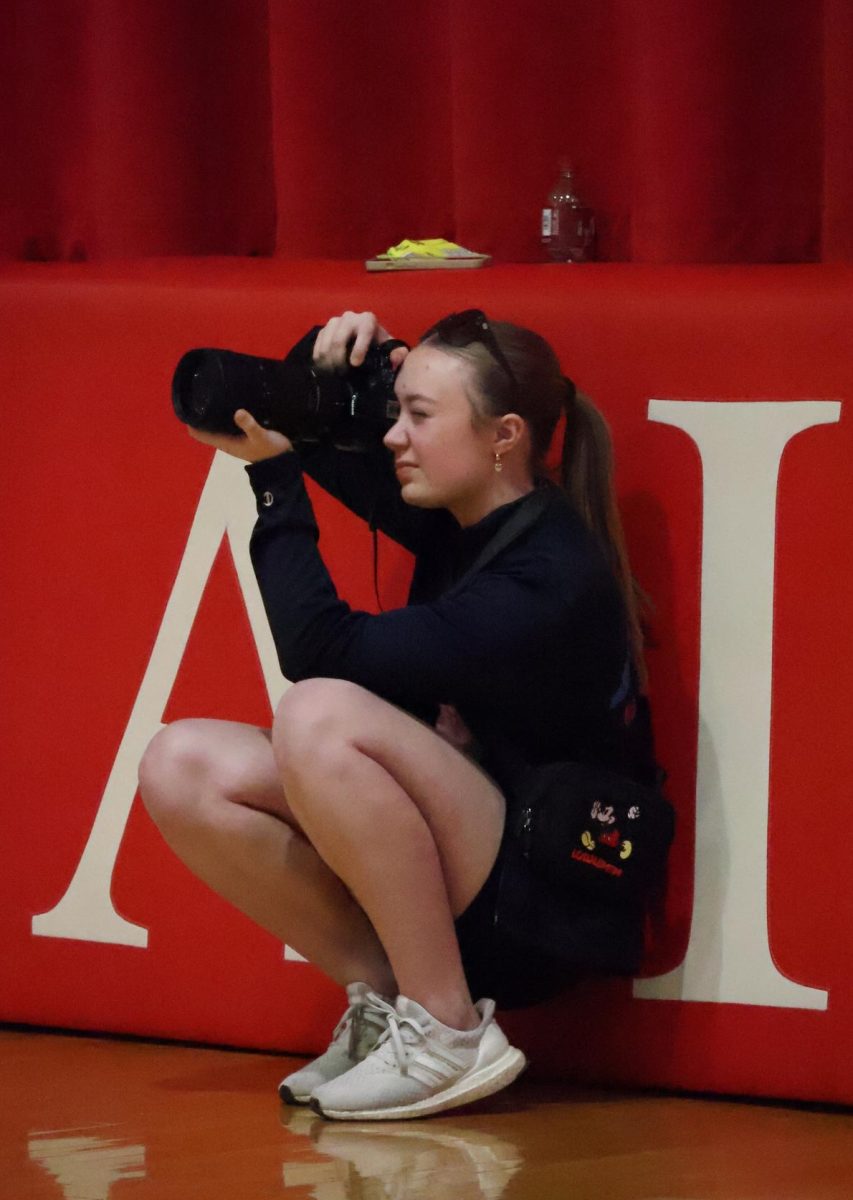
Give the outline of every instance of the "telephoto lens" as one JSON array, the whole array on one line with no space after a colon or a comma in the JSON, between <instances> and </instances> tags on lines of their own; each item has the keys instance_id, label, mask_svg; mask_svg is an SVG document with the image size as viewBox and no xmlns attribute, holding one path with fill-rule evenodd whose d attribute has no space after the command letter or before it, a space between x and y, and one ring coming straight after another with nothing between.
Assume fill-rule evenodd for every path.
<instances>
[{"instance_id":1,"label":"telephoto lens","mask_svg":"<svg viewBox=\"0 0 853 1200\"><path fill-rule=\"evenodd\" d=\"M172 379L172 404L178 419L191 427L211 432L242 436L233 421L235 411L245 408L261 426L282 432L294 442L328 440L345 449L360 450L376 445L394 422L399 410L394 391L395 370L390 364L390 350L405 343L395 340L371 346L362 365L339 372L316 369L312 359L313 346L321 326L316 326L295 345L283 361L244 354L229 350L203 348L190 350L179 360Z\"/></svg>"},{"instance_id":2,"label":"telephoto lens","mask_svg":"<svg viewBox=\"0 0 853 1200\"><path fill-rule=\"evenodd\" d=\"M172 384L173 405L178 419L194 428L216 433L238 434L238 430L233 421L234 413L241 408L248 410L259 424L297 438L303 433L303 424L310 428L318 415L319 389L308 373L298 367L279 360L257 357L228 350L199 348L191 350L182 356L175 371Z\"/></svg>"}]
</instances>

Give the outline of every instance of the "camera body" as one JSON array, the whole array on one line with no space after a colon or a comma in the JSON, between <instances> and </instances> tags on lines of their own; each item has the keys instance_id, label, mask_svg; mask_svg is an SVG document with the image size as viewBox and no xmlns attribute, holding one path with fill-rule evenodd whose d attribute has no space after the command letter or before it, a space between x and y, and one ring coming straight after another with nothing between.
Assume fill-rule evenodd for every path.
<instances>
[{"instance_id":1,"label":"camera body","mask_svg":"<svg viewBox=\"0 0 853 1200\"><path fill-rule=\"evenodd\" d=\"M380 345L371 344L362 365L337 372L317 369L311 353L321 326L315 326L292 348L284 360L257 357L228 350L204 348L190 350L179 360L172 379L172 403L178 419L191 427L217 433L239 434L232 417L239 408L247 409L261 426L279 431L296 443L326 441L346 450L362 451L375 447L398 417L399 407L394 391L395 370L390 361L390 351L405 343L392 339Z\"/></svg>"}]
</instances>

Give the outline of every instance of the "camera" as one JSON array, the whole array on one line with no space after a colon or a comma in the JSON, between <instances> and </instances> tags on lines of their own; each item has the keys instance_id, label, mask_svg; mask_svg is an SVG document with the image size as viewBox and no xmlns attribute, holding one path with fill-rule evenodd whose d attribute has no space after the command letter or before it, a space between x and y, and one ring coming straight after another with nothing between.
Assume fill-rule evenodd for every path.
<instances>
[{"instance_id":1,"label":"camera","mask_svg":"<svg viewBox=\"0 0 853 1200\"><path fill-rule=\"evenodd\" d=\"M172 403L178 419L192 427L210 432L239 435L232 416L240 407L248 410L260 425L284 433L293 443L327 441L343 449L361 451L375 447L398 418L399 406L394 391L395 369L390 363L390 351L406 343L393 339L369 347L363 364L340 371L319 370L312 361L313 347L321 327L314 326L282 360L258 357L229 350L204 348L190 350L180 358L172 379ZM354 338L347 347L350 353Z\"/></svg>"}]
</instances>

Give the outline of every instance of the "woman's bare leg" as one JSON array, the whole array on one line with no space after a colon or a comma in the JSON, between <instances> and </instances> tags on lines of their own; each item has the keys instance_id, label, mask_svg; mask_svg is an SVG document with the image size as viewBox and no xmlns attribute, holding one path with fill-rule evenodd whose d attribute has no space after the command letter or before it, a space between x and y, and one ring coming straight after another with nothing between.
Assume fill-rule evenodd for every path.
<instances>
[{"instance_id":1,"label":"woman's bare leg","mask_svg":"<svg viewBox=\"0 0 853 1200\"><path fill-rule=\"evenodd\" d=\"M344 885L306 840L287 802L266 729L225 721L188 719L168 726L154 737L140 764L140 793L147 808L169 845L197 876L262 927L289 944L342 986L359 979L383 994L396 994L395 982L385 952L367 916Z\"/></svg>"},{"instance_id":2,"label":"woman's bare leg","mask_svg":"<svg viewBox=\"0 0 853 1200\"><path fill-rule=\"evenodd\" d=\"M304 832L333 872L345 882L372 922L386 952L401 992L419 1003L441 1021L457 1029L474 1028L479 1022L464 976L453 922L480 889L494 863L503 829L506 803L494 783L460 752L441 739L433 729L358 686L339 680L313 679L293 686L284 697L273 724L273 749L290 806Z\"/></svg>"}]
</instances>

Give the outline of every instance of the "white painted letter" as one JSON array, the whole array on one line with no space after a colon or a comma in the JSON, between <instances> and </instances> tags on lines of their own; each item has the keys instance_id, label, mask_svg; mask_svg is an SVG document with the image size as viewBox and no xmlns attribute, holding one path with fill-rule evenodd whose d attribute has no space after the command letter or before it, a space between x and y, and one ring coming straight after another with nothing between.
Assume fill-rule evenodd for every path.
<instances>
[{"instance_id":1,"label":"white painted letter","mask_svg":"<svg viewBox=\"0 0 853 1200\"><path fill-rule=\"evenodd\" d=\"M249 556L248 545L255 518L254 500L240 461L217 452L205 484L163 619L127 726L122 739L86 845L68 889L54 908L33 918L32 931L37 935L146 947L148 930L119 916L112 903L110 888L116 857L137 788L137 767L148 742L162 726L161 717L170 696L212 565L223 537L227 533L272 708L288 686L282 675Z\"/></svg>"},{"instance_id":2,"label":"white painted letter","mask_svg":"<svg viewBox=\"0 0 853 1200\"><path fill-rule=\"evenodd\" d=\"M826 1009L828 992L791 981L777 970L770 953L767 923L767 856L776 490L782 450L796 434L813 426L839 421L840 403L828 401L782 401L718 402L651 400L649 419L680 428L694 439L702 459L704 484L695 878L691 935L685 961L672 972L633 983L636 997Z\"/></svg>"}]
</instances>

